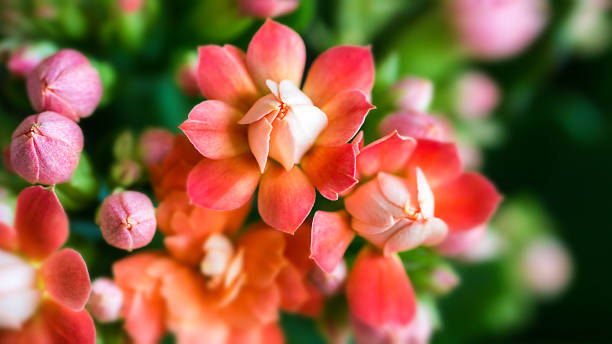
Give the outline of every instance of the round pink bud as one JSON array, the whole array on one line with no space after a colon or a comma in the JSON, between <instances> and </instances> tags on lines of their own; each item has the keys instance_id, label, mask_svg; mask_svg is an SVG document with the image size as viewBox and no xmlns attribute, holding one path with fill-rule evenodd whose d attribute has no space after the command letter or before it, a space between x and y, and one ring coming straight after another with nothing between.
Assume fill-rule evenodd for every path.
<instances>
[{"instance_id":1,"label":"round pink bud","mask_svg":"<svg viewBox=\"0 0 612 344\"><path fill-rule=\"evenodd\" d=\"M50 55L57 50L52 44L43 42L43 43L23 45L12 53L7 64L7 69L14 75L26 78L31 71L35 69L42 60Z\"/></svg>"},{"instance_id":2,"label":"round pink bud","mask_svg":"<svg viewBox=\"0 0 612 344\"><path fill-rule=\"evenodd\" d=\"M426 111L431 103L433 96L433 83L427 79L416 77L409 77L398 81L392 88L392 90L395 94L396 98L396 105L402 110L414 110L422 112Z\"/></svg>"},{"instance_id":3,"label":"round pink bud","mask_svg":"<svg viewBox=\"0 0 612 344\"><path fill-rule=\"evenodd\" d=\"M79 126L69 119L54 112L47 111L36 115L32 115L23 120L13 134L10 149L10 157L11 165L15 172L28 182L50 185L66 182L70 179L78 164L83 145L83 135Z\"/></svg>"},{"instance_id":4,"label":"round pink bud","mask_svg":"<svg viewBox=\"0 0 612 344\"><path fill-rule=\"evenodd\" d=\"M499 102L500 92L498 87L494 80L484 73L474 71L463 74L458 80L456 85L455 106L457 113L464 118L482 118L491 114Z\"/></svg>"},{"instance_id":5,"label":"round pink bud","mask_svg":"<svg viewBox=\"0 0 612 344\"><path fill-rule=\"evenodd\" d=\"M150 243L155 233L156 225L155 210L152 203L148 197L142 193L133 191L125 191L110 195L104 201L100 209L99 218L99 222L102 234L106 242L112 246L130 251L134 249L143 247Z\"/></svg>"},{"instance_id":6,"label":"round pink bud","mask_svg":"<svg viewBox=\"0 0 612 344\"><path fill-rule=\"evenodd\" d=\"M554 238L544 238L536 240L529 245L521 260L521 270L524 281L529 289L543 297L551 297L560 293L568 284L572 275L572 263L568 252L564 246Z\"/></svg>"},{"instance_id":7,"label":"round pink bud","mask_svg":"<svg viewBox=\"0 0 612 344\"><path fill-rule=\"evenodd\" d=\"M84 55L74 50L64 49L50 56L44 60L28 75L27 82L28 95L33 107L38 111L50 110L61 114L75 121L91 115L99 103L102 93L102 84L97 70L92 66Z\"/></svg>"},{"instance_id":8,"label":"round pink bud","mask_svg":"<svg viewBox=\"0 0 612 344\"><path fill-rule=\"evenodd\" d=\"M275 17L284 15L293 12L299 4L299 0L238 0L240 11L246 15L261 18Z\"/></svg>"},{"instance_id":9,"label":"round pink bud","mask_svg":"<svg viewBox=\"0 0 612 344\"><path fill-rule=\"evenodd\" d=\"M94 316L96 320L102 323L112 322L118 320L123 304L123 294L121 289L109 278L102 277L96 279L92 284L92 292L88 302L88 306L90 313Z\"/></svg>"},{"instance_id":10,"label":"round pink bud","mask_svg":"<svg viewBox=\"0 0 612 344\"><path fill-rule=\"evenodd\" d=\"M145 131L140 138L139 149L142 160L146 166L148 166L160 163L172 148L174 137L172 133L165 129L153 128Z\"/></svg>"}]
</instances>

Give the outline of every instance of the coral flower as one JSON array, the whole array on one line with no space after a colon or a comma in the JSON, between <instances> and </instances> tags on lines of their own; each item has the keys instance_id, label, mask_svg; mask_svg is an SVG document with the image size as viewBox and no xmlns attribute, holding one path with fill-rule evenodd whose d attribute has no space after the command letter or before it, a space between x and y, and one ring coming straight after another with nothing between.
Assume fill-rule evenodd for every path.
<instances>
[{"instance_id":1,"label":"coral flower","mask_svg":"<svg viewBox=\"0 0 612 344\"><path fill-rule=\"evenodd\" d=\"M238 5L240 10L243 14L255 17L262 18L275 17L284 15L293 12L299 5L299 0L238 0Z\"/></svg>"},{"instance_id":2,"label":"coral flower","mask_svg":"<svg viewBox=\"0 0 612 344\"><path fill-rule=\"evenodd\" d=\"M299 35L290 28L268 19L251 40L246 54L231 45L199 47L198 81L201 91L208 99L192 109L187 120L180 126L198 151L205 157L190 173L187 188L190 199L196 204L212 210L229 210L238 208L246 203L259 185L258 208L263 221L277 229L292 233L300 226L312 208L315 200L315 187L326 198L333 200L357 182L355 164L357 151L348 142L358 130L372 106L369 101L374 75L372 55L369 48L346 46L335 47L325 52L314 61L301 89L306 54L304 44Z\"/></svg>"},{"instance_id":3,"label":"coral flower","mask_svg":"<svg viewBox=\"0 0 612 344\"><path fill-rule=\"evenodd\" d=\"M93 321L89 314L84 308L91 290L90 281L86 265L80 254L69 248L58 250L66 241L68 234L68 218L54 193L40 186L33 186L22 191L18 197L14 228L0 222L0 303L0 343L95 343L95 329Z\"/></svg>"}]
</instances>

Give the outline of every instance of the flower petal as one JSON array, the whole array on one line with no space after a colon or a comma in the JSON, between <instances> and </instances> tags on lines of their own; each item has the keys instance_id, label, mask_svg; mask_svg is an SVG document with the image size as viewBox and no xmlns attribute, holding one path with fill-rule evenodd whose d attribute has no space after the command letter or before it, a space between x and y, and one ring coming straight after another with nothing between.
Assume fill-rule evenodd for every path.
<instances>
[{"instance_id":1,"label":"flower petal","mask_svg":"<svg viewBox=\"0 0 612 344\"><path fill-rule=\"evenodd\" d=\"M261 173L264 172L267 162L270 150L270 141L273 128L272 124L267 120L269 119L265 117L258 121L248 126L248 138L249 146L253 155L257 161Z\"/></svg>"},{"instance_id":2,"label":"flower petal","mask_svg":"<svg viewBox=\"0 0 612 344\"><path fill-rule=\"evenodd\" d=\"M501 197L492 183L484 177L476 173L464 173L457 178L449 182L438 186L433 189L435 197L435 216L446 222L450 231L463 231L471 229L487 222L495 211L501 199Z\"/></svg>"},{"instance_id":3,"label":"flower petal","mask_svg":"<svg viewBox=\"0 0 612 344\"><path fill-rule=\"evenodd\" d=\"M43 302L40 312L40 321L36 321L32 322L32 326L23 330L37 340L25 341L27 343L55 343L78 344L94 344L96 340L96 332L93 320L87 310L75 311L50 300Z\"/></svg>"},{"instance_id":4,"label":"flower petal","mask_svg":"<svg viewBox=\"0 0 612 344\"><path fill-rule=\"evenodd\" d=\"M333 98L321 109L326 115L328 119L328 125L318 138L317 143L321 145L339 145L347 142L356 134L363 123L368 112L375 107L368 101L366 94L359 90L351 89L343 92L337 95Z\"/></svg>"},{"instance_id":5,"label":"flower petal","mask_svg":"<svg viewBox=\"0 0 612 344\"><path fill-rule=\"evenodd\" d=\"M385 241L384 250L385 255L390 255L395 252L399 252L412 249L423 244L429 246L435 245L441 243L446 236L448 229L444 221L437 218L429 218L422 221L414 222L398 230L390 237Z\"/></svg>"},{"instance_id":6,"label":"flower petal","mask_svg":"<svg viewBox=\"0 0 612 344\"><path fill-rule=\"evenodd\" d=\"M348 302L352 315L360 321L370 326L379 327L391 327L408 325L416 313L416 298L410 282L401 262L397 256L386 257L371 248L365 248L360 252L349 276L346 288Z\"/></svg>"},{"instance_id":7,"label":"flower petal","mask_svg":"<svg viewBox=\"0 0 612 344\"><path fill-rule=\"evenodd\" d=\"M247 70L244 61L244 53L234 46L226 45L222 47L214 45L199 46L199 60L197 72L198 85L205 97L211 100L220 100L242 111L247 111L251 105L255 102L258 96L258 91Z\"/></svg>"},{"instance_id":8,"label":"flower petal","mask_svg":"<svg viewBox=\"0 0 612 344\"><path fill-rule=\"evenodd\" d=\"M352 144L347 143L339 146L315 146L302 160L301 167L315 186L323 196L331 200L337 200L339 195L354 186L358 181L356 177L356 156L357 154L353 148Z\"/></svg>"},{"instance_id":9,"label":"flower petal","mask_svg":"<svg viewBox=\"0 0 612 344\"><path fill-rule=\"evenodd\" d=\"M7 224L0 222L0 249L11 251L17 249L17 235L15 229Z\"/></svg>"},{"instance_id":10,"label":"flower petal","mask_svg":"<svg viewBox=\"0 0 612 344\"><path fill-rule=\"evenodd\" d=\"M417 143L413 138L400 136L397 132L394 132L374 142L363 148L357 158L357 167L359 172L362 176L369 177L381 171L392 173L398 171L403 168L413 152Z\"/></svg>"},{"instance_id":11,"label":"flower petal","mask_svg":"<svg viewBox=\"0 0 612 344\"><path fill-rule=\"evenodd\" d=\"M403 207L395 204L386 197L381 190L379 185L379 181L376 179L367 182L359 187L353 192L349 196L345 197L345 207L354 219L372 226L371 233L383 231L394 223L395 218L404 217ZM390 199L398 198L395 196Z\"/></svg>"},{"instance_id":12,"label":"flower petal","mask_svg":"<svg viewBox=\"0 0 612 344\"><path fill-rule=\"evenodd\" d=\"M214 210L232 210L240 207L248 201L256 188L260 177L260 172L256 161L248 154L227 159L219 160L202 159L192 170L189 175L187 182L187 192L192 202L202 207Z\"/></svg>"},{"instance_id":13,"label":"flower petal","mask_svg":"<svg viewBox=\"0 0 612 344\"><path fill-rule=\"evenodd\" d=\"M461 172L462 166L458 152L454 143L447 143L425 139L418 139L415 149L408 162L405 170L408 175L415 176L415 168L420 168L425 176L429 184L432 188L444 182L456 178Z\"/></svg>"},{"instance_id":14,"label":"flower petal","mask_svg":"<svg viewBox=\"0 0 612 344\"><path fill-rule=\"evenodd\" d=\"M349 221L348 214L344 211L333 212L317 211L313 219L311 241L311 257L324 272L332 273L338 264L341 262L345 252L355 235L349 225Z\"/></svg>"},{"instance_id":15,"label":"flower petal","mask_svg":"<svg viewBox=\"0 0 612 344\"><path fill-rule=\"evenodd\" d=\"M319 56L313 63L309 71L303 88L304 92L308 95L315 105L323 107L334 97L345 90L356 89L361 91L369 97L374 81L374 64L370 47L344 46L339 46L330 49Z\"/></svg>"},{"instance_id":16,"label":"flower petal","mask_svg":"<svg viewBox=\"0 0 612 344\"><path fill-rule=\"evenodd\" d=\"M251 227L247 233L240 238L239 244L244 250L244 270L247 274L248 284L263 288L270 286L278 275L283 267L286 263L283 254L285 247L284 235L262 224Z\"/></svg>"},{"instance_id":17,"label":"flower petal","mask_svg":"<svg viewBox=\"0 0 612 344\"><path fill-rule=\"evenodd\" d=\"M288 80L292 82L296 85L300 85L305 64L306 54L304 43L300 36L290 28L272 20L268 19L255 34L248 46L246 58L248 69L260 90L267 91L266 82L268 79L279 83L283 80Z\"/></svg>"},{"instance_id":18,"label":"flower petal","mask_svg":"<svg viewBox=\"0 0 612 344\"><path fill-rule=\"evenodd\" d=\"M54 253L45 260L41 268L41 275L45 285L45 289L54 300L75 311L79 311L83 309L89 297L91 289L90 279L85 262L79 253L72 249L64 249Z\"/></svg>"},{"instance_id":19,"label":"flower petal","mask_svg":"<svg viewBox=\"0 0 612 344\"><path fill-rule=\"evenodd\" d=\"M280 106L279 102L274 94L269 94L257 100L253 105L247 112L238 122L240 124L250 124L254 122L258 121L266 116L278 111Z\"/></svg>"},{"instance_id":20,"label":"flower petal","mask_svg":"<svg viewBox=\"0 0 612 344\"><path fill-rule=\"evenodd\" d=\"M68 236L68 219L66 214L55 193L40 186L33 186L23 190L19 195L17 201L15 221L15 227L18 237L19 249L25 253L29 258L37 259L41 259L47 256L64 244Z\"/></svg>"},{"instance_id":21,"label":"flower petal","mask_svg":"<svg viewBox=\"0 0 612 344\"><path fill-rule=\"evenodd\" d=\"M308 215L314 204L316 195L314 188L304 173L295 165L289 172L275 164L270 164L267 171L262 178L258 198L258 206L259 212L264 222L276 229L289 233L293 233L302 223Z\"/></svg>"},{"instance_id":22,"label":"flower petal","mask_svg":"<svg viewBox=\"0 0 612 344\"><path fill-rule=\"evenodd\" d=\"M203 155L211 159L223 159L235 156L248 151L248 147L246 137L246 129L236 123L242 117L240 112L229 105L221 101L211 100L207 100L195 106L188 115L188 119L179 126L179 127L187 136L197 150Z\"/></svg>"},{"instance_id":23,"label":"flower petal","mask_svg":"<svg viewBox=\"0 0 612 344\"><path fill-rule=\"evenodd\" d=\"M19 289L15 290L3 291L0 295L0 329L0 343L13 343L10 341L3 341L2 335L3 330L14 329L16 330L21 328L35 313L38 308L42 296L39 290L31 289Z\"/></svg>"},{"instance_id":24,"label":"flower petal","mask_svg":"<svg viewBox=\"0 0 612 344\"><path fill-rule=\"evenodd\" d=\"M297 268L291 264L287 264L280 272L277 279L277 282L281 296L281 302L280 306L284 311L291 312L297 312L301 307L309 298L309 292L305 285L303 276L302 276Z\"/></svg>"}]
</instances>

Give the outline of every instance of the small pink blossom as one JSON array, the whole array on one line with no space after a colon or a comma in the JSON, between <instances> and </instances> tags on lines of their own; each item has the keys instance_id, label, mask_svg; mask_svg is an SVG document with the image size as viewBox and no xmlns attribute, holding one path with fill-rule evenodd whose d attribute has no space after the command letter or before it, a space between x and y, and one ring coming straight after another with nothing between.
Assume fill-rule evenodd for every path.
<instances>
[{"instance_id":1,"label":"small pink blossom","mask_svg":"<svg viewBox=\"0 0 612 344\"><path fill-rule=\"evenodd\" d=\"M251 16L259 18L271 18L284 15L292 12L299 6L299 0L238 0L239 8L242 13L248 16Z\"/></svg>"},{"instance_id":2,"label":"small pink blossom","mask_svg":"<svg viewBox=\"0 0 612 344\"><path fill-rule=\"evenodd\" d=\"M83 146L83 134L78 125L69 119L54 112L48 111L36 115L32 115L23 120L13 133L10 149L11 165L17 174L32 184L36 183L51 185L65 182L70 179L78 164Z\"/></svg>"},{"instance_id":3,"label":"small pink blossom","mask_svg":"<svg viewBox=\"0 0 612 344\"><path fill-rule=\"evenodd\" d=\"M155 233L156 225L155 210L152 203L148 197L140 192L130 191L125 191L110 195L104 201L100 209L99 218L99 222L102 234L106 242L112 246L129 251L143 247L150 243Z\"/></svg>"},{"instance_id":4,"label":"small pink blossom","mask_svg":"<svg viewBox=\"0 0 612 344\"><path fill-rule=\"evenodd\" d=\"M174 135L167 130L159 128L152 128L145 131L140 138L139 145L139 152L142 160L146 166L156 165L162 162L166 155L172 148L174 139Z\"/></svg>"},{"instance_id":5,"label":"small pink blossom","mask_svg":"<svg viewBox=\"0 0 612 344\"><path fill-rule=\"evenodd\" d=\"M55 52L56 48L52 45L47 43L40 43L36 44L25 44L12 53L8 61L7 66L8 70L14 75L26 78L30 72L36 68L41 61L50 55Z\"/></svg>"},{"instance_id":6,"label":"small pink blossom","mask_svg":"<svg viewBox=\"0 0 612 344\"><path fill-rule=\"evenodd\" d=\"M431 103L433 96L433 83L428 79L416 77L409 77L399 81L392 87L392 91L397 96L396 105L400 110L414 110L420 112L425 112Z\"/></svg>"},{"instance_id":7,"label":"small pink blossom","mask_svg":"<svg viewBox=\"0 0 612 344\"><path fill-rule=\"evenodd\" d=\"M89 310L96 320L103 323L115 321L119 319L121 310L123 305L123 294L120 288L109 278L101 277L93 281L92 286L92 291L88 303Z\"/></svg>"},{"instance_id":8,"label":"small pink blossom","mask_svg":"<svg viewBox=\"0 0 612 344\"><path fill-rule=\"evenodd\" d=\"M557 295L566 287L570 280L572 275L572 264L568 252L557 240L547 238L543 239L538 239L529 245L521 260L521 272L526 286L536 293L543 296L548 297Z\"/></svg>"},{"instance_id":9,"label":"small pink blossom","mask_svg":"<svg viewBox=\"0 0 612 344\"><path fill-rule=\"evenodd\" d=\"M488 116L495 108L499 104L500 92L498 86L489 76L481 72L472 71L464 74L459 78L456 85L455 104L456 110L459 115L465 118L482 118Z\"/></svg>"}]
</instances>

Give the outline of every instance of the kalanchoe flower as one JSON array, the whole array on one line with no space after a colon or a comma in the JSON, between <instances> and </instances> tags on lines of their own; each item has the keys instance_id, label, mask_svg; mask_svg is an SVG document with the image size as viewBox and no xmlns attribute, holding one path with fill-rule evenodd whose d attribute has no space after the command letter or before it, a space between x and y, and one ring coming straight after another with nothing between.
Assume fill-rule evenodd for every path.
<instances>
[{"instance_id":1,"label":"kalanchoe flower","mask_svg":"<svg viewBox=\"0 0 612 344\"><path fill-rule=\"evenodd\" d=\"M14 75L26 78L30 72L35 69L42 60L54 53L57 49L52 44L44 42L33 44L24 44L11 54L7 64L7 69Z\"/></svg>"},{"instance_id":2,"label":"kalanchoe flower","mask_svg":"<svg viewBox=\"0 0 612 344\"><path fill-rule=\"evenodd\" d=\"M497 84L488 76L481 72L473 71L462 74L457 81L455 88L455 107L458 114L465 118L482 118L488 116L495 108L499 101L500 94Z\"/></svg>"},{"instance_id":3,"label":"kalanchoe flower","mask_svg":"<svg viewBox=\"0 0 612 344\"><path fill-rule=\"evenodd\" d=\"M123 294L120 288L109 278L101 277L93 281L92 286L92 291L87 305L89 310L96 320L102 323L118 321L123 304Z\"/></svg>"},{"instance_id":4,"label":"kalanchoe flower","mask_svg":"<svg viewBox=\"0 0 612 344\"><path fill-rule=\"evenodd\" d=\"M420 112L425 112L431 103L433 96L433 83L428 79L416 77L409 77L401 80L392 86L392 90L396 97L396 106L402 110L414 110Z\"/></svg>"},{"instance_id":5,"label":"kalanchoe flower","mask_svg":"<svg viewBox=\"0 0 612 344\"><path fill-rule=\"evenodd\" d=\"M16 173L30 183L39 183L49 185L61 183L68 181L77 167L83 147L83 135L79 126L69 119L54 112L48 111L36 115L32 115L23 120L13 133L10 150L11 164Z\"/></svg>"},{"instance_id":6,"label":"kalanchoe flower","mask_svg":"<svg viewBox=\"0 0 612 344\"><path fill-rule=\"evenodd\" d=\"M161 162L172 147L174 138L173 134L167 130L159 128L152 128L145 131L140 138L139 143L139 151L140 157L146 166L150 166Z\"/></svg>"},{"instance_id":7,"label":"kalanchoe flower","mask_svg":"<svg viewBox=\"0 0 612 344\"><path fill-rule=\"evenodd\" d=\"M310 69L303 88L300 89L305 62L305 47L299 35L286 26L267 20L250 42L246 55L235 46L204 46L199 49L198 79L201 91L208 99L192 109L187 120L180 127L200 153L206 157L190 173L187 186L188 194L194 203L213 210L231 210L246 204L259 184L258 209L263 221L277 229L291 233L297 229L311 210L315 200L315 186L324 197L333 200L357 182L355 169L356 147L348 142L358 130L372 106L368 101L374 78L372 56L369 48L343 46L330 49L316 59Z\"/></svg>"},{"instance_id":8,"label":"kalanchoe flower","mask_svg":"<svg viewBox=\"0 0 612 344\"><path fill-rule=\"evenodd\" d=\"M18 197L14 228L0 222L0 302L0 343L38 343L42 338L51 343L67 342L72 343L95 343L95 327L89 314L84 308L91 289L87 268L80 254L69 248L58 250L66 241L68 234L68 219L54 192L39 186L33 186L22 191Z\"/></svg>"},{"instance_id":9,"label":"kalanchoe flower","mask_svg":"<svg viewBox=\"0 0 612 344\"><path fill-rule=\"evenodd\" d=\"M237 0L238 2L240 11L245 15L260 18L271 18L291 13L299 6L299 0Z\"/></svg>"},{"instance_id":10,"label":"kalanchoe flower","mask_svg":"<svg viewBox=\"0 0 612 344\"><path fill-rule=\"evenodd\" d=\"M485 59L497 59L509 57L520 52L531 43L544 27L547 21L547 0L451 0L449 9L451 18L458 33L460 42L469 53L477 57Z\"/></svg>"},{"instance_id":11,"label":"kalanchoe flower","mask_svg":"<svg viewBox=\"0 0 612 344\"><path fill-rule=\"evenodd\" d=\"M150 243L155 233L156 226L155 211L152 203L148 197L140 192L130 191L125 191L112 194L105 199L100 209L99 216L99 222L102 234L106 242L112 246L129 251L143 247Z\"/></svg>"},{"instance_id":12,"label":"kalanchoe flower","mask_svg":"<svg viewBox=\"0 0 612 344\"><path fill-rule=\"evenodd\" d=\"M90 116L98 105L102 94L102 84L97 70L91 65L86 57L74 50L64 49L46 58L29 75L27 79L27 88L30 101L36 111L53 111L63 115L77 122L82 118Z\"/></svg>"},{"instance_id":13,"label":"kalanchoe flower","mask_svg":"<svg viewBox=\"0 0 612 344\"><path fill-rule=\"evenodd\" d=\"M558 295L568 284L572 276L572 263L566 248L557 240L553 238L539 238L528 245L520 261L521 276L526 286L536 294L546 297L552 297Z\"/></svg>"}]
</instances>

